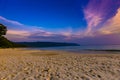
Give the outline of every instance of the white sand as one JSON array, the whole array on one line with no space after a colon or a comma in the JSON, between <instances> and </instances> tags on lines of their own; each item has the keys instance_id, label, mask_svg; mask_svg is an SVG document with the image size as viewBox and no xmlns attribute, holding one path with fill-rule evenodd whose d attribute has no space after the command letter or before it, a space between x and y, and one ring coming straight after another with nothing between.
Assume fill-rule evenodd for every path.
<instances>
[{"instance_id":1,"label":"white sand","mask_svg":"<svg viewBox=\"0 0 120 80\"><path fill-rule=\"evenodd\" d=\"M92 54L71 54L63 52L53 51L40 51L36 50L32 51L33 50L14 49L0 49L0 80L120 80L120 54L96 54L98 55Z\"/></svg>"}]
</instances>

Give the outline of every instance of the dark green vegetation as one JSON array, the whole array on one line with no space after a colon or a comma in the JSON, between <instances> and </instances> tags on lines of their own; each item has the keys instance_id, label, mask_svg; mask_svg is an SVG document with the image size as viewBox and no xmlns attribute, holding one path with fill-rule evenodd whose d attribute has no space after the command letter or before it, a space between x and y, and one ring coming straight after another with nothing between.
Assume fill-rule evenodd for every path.
<instances>
[{"instance_id":1,"label":"dark green vegetation","mask_svg":"<svg viewBox=\"0 0 120 80\"><path fill-rule=\"evenodd\" d=\"M7 27L2 24L0 24L0 36L5 35L6 35L7 29Z\"/></svg>"},{"instance_id":2,"label":"dark green vegetation","mask_svg":"<svg viewBox=\"0 0 120 80\"><path fill-rule=\"evenodd\" d=\"M25 47L25 46L18 44L15 43L10 41L2 35L6 35L7 29L7 27L2 24L0 24L0 48L12 48L21 47Z\"/></svg>"},{"instance_id":3,"label":"dark green vegetation","mask_svg":"<svg viewBox=\"0 0 120 80\"><path fill-rule=\"evenodd\" d=\"M68 43L54 42L20 42L16 44L18 44L26 45L28 47L51 47L64 46L79 46L79 44L73 43Z\"/></svg>"},{"instance_id":4,"label":"dark green vegetation","mask_svg":"<svg viewBox=\"0 0 120 80\"><path fill-rule=\"evenodd\" d=\"M25 47L25 46L18 44L15 43L10 41L4 37L2 36L0 36L0 48L12 48Z\"/></svg>"}]
</instances>

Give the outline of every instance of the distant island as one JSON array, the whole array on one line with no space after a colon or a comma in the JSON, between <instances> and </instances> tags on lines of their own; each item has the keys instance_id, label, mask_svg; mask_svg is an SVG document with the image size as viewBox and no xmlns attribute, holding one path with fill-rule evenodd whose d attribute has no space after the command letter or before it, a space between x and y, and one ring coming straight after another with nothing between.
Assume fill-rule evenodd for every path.
<instances>
[{"instance_id":1,"label":"distant island","mask_svg":"<svg viewBox=\"0 0 120 80\"><path fill-rule=\"evenodd\" d=\"M59 42L16 42L16 44L24 45L28 47L52 47L65 46L78 46L80 45L75 43L71 43Z\"/></svg>"}]
</instances>

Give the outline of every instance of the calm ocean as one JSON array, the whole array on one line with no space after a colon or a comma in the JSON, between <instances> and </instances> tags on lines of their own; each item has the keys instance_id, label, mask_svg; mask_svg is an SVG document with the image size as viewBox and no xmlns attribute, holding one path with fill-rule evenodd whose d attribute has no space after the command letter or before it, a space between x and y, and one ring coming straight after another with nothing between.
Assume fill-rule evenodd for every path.
<instances>
[{"instance_id":1,"label":"calm ocean","mask_svg":"<svg viewBox=\"0 0 120 80\"><path fill-rule=\"evenodd\" d=\"M97 46L71 46L57 47L52 47L38 48L31 48L29 49L40 50L55 50L60 51L58 50L63 51L69 51L67 52L71 51L69 52L83 53L95 53L93 52L97 53L95 52L100 53L120 53L120 45L101 45Z\"/></svg>"}]
</instances>

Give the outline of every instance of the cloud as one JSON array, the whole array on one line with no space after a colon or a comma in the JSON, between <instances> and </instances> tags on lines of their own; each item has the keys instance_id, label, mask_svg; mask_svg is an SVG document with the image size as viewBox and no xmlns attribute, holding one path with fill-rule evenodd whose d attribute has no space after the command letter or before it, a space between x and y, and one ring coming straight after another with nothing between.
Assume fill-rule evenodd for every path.
<instances>
[{"instance_id":1,"label":"cloud","mask_svg":"<svg viewBox=\"0 0 120 80\"><path fill-rule=\"evenodd\" d=\"M1 23L7 26L8 29L6 37L12 41L65 41L69 39L70 39L71 34L71 30L69 30L71 29L67 30L67 32L61 32L61 31L57 33L50 32L42 29L42 27L34 26L29 26L21 23L17 21L10 20L1 16L0 17L0 23Z\"/></svg>"},{"instance_id":2,"label":"cloud","mask_svg":"<svg viewBox=\"0 0 120 80\"><path fill-rule=\"evenodd\" d=\"M17 36L22 38L26 37L30 35L30 32L26 31L13 30L8 30L7 33L6 37L7 36L8 37L12 37L9 35Z\"/></svg>"},{"instance_id":3,"label":"cloud","mask_svg":"<svg viewBox=\"0 0 120 80\"><path fill-rule=\"evenodd\" d=\"M99 28L101 29L99 30L101 34L120 34L120 8L119 8L115 16L108 20L102 27L103 28Z\"/></svg>"},{"instance_id":4,"label":"cloud","mask_svg":"<svg viewBox=\"0 0 120 80\"><path fill-rule=\"evenodd\" d=\"M112 44L113 45L120 44L120 34L112 34L108 35L98 35L94 37L89 36L82 38L76 38L78 39L74 38L73 40L70 41L73 42L80 43L82 45L108 45Z\"/></svg>"},{"instance_id":5,"label":"cloud","mask_svg":"<svg viewBox=\"0 0 120 80\"><path fill-rule=\"evenodd\" d=\"M40 27L36 26L31 26L23 24L17 21L11 20L8 19L1 16L0 17L0 23L1 23L7 26L8 29L6 37L11 40L14 41L24 41L22 40L26 41L29 40L30 42L29 37L30 36L33 34L36 34L34 35L35 37L38 33L40 36L51 36L52 34L53 33L44 30Z\"/></svg>"},{"instance_id":6,"label":"cloud","mask_svg":"<svg viewBox=\"0 0 120 80\"><path fill-rule=\"evenodd\" d=\"M72 38L73 34L73 29L70 27L68 27L68 28L61 31L58 33L60 34L64 36L65 36L65 40L70 40Z\"/></svg>"},{"instance_id":7,"label":"cloud","mask_svg":"<svg viewBox=\"0 0 120 80\"><path fill-rule=\"evenodd\" d=\"M90 0L88 4L83 10L85 19L87 23L87 28L85 30L81 31L77 34L72 37L73 39L70 41L72 42L74 41L79 43L82 44L96 44L94 45L99 44L120 44L120 0L114 0L116 1L112 0Z\"/></svg>"},{"instance_id":8,"label":"cloud","mask_svg":"<svg viewBox=\"0 0 120 80\"><path fill-rule=\"evenodd\" d=\"M23 31L17 30L8 30L7 33L6 37L10 40L15 41L25 41L27 39L28 41L27 37L31 34L27 31Z\"/></svg>"},{"instance_id":9,"label":"cloud","mask_svg":"<svg viewBox=\"0 0 120 80\"><path fill-rule=\"evenodd\" d=\"M8 29L16 30L20 31L18 30L22 31L20 30L25 31L38 30L42 30L42 27L38 26L33 26L29 25L31 26L24 24L20 23L20 22L8 19L4 17L0 16L0 23L1 23L7 26Z\"/></svg>"},{"instance_id":10,"label":"cloud","mask_svg":"<svg viewBox=\"0 0 120 80\"><path fill-rule=\"evenodd\" d=\"M119 0L114 1L112 0L90 0L88 4L84 9L84 14L87 24L87 28L85 32L84 31L84 36L94 36L94 32L95 34L96 32L102 25L103 24L117 13L117 10L120 6L119 4L120 2Z\"/></svg>"},{"instance_id":11,"label":"cloud","mask_svg":"<svg viewBox=\"0 0 120 80\"><path fill-rule=\"evenodd\" d=\"M24 25L16 21L10 20L7 19L1 16L0 17L0 21L5 21L3 22L10 23L16 25L22 26Z\"/></svg>"}]
</instances>

